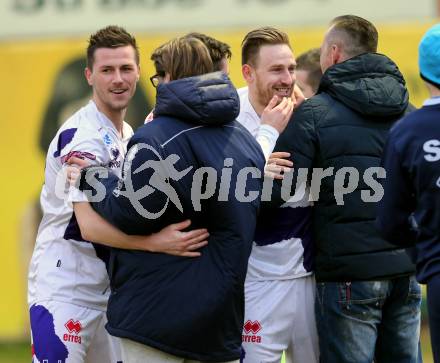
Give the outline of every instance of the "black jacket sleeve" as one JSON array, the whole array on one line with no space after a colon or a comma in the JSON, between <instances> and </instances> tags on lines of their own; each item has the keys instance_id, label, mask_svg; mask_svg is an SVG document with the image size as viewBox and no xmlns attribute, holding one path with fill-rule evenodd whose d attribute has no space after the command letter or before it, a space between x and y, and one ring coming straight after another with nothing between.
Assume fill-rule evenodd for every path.
<instances>
[{"instance_id":1,"label":"black jacket sleeve","mask_svg":"<svg viewBox=\"0 0 440 363\"><path fill-rule=\"evenodd\" d=\"M274 180L270 198L263 192L262 202L264 207L276 208L288 201L298 191L298 198L302 189L299 187L310 180L314 161L317 149L317 138L315 124L315 112L313 99L304 102L293 115L288 125L277 141L274 151L290 152L290 159L293 163L293 167L291 172L285 174L283 180ZM271 181L265 180L265 183L271 183Z\"/></svg>"}]
</instances>

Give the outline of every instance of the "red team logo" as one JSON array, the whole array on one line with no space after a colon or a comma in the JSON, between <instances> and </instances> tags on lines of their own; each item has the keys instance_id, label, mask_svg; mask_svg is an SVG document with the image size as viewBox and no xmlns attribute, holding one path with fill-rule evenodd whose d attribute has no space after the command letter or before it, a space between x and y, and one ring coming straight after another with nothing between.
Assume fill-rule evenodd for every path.
<instances>
[{"instance_id":1,"label":"red team logo","mask_svg":"<svg viewBox=\"0 0 440 363\"><path fill-rule=\"evenodd\" d=\"M69 333L68 335L67 333L63 335L63 340L66 341L81 344L81 337L77 335L81 332L82 328L82 324L78 321L75 321L71 318L69 321L65 323L65 327Z\"/></svg>"},{"instance_id":2,"label":"red team logo","mask_svg":"<svg viewBox=\"0 0 440 363\"><path fill-rule=\"evenodd\" d=\"M244 323L243 330L244 334L242 336L242 341L244 342L261 343L262 337L256 334L261 331L262 327L259 321L253 321L249 320Z\"/></svg>"}]
</instances>

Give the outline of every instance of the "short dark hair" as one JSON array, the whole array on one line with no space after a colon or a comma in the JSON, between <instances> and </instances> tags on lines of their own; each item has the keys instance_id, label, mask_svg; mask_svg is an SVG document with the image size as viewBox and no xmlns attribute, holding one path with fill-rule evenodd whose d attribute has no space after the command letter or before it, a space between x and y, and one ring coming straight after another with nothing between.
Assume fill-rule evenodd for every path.
<instances>
[{"instance_id":1,"label":"short dark hair","mask_svg":"<svg viewBox=\"0 0 440 363\"><path fill-rule=\"evenodd\" d=\"M314 92L316 93L317 89L318 89L322 74L320 63L320 48L314 48L303 53L296 59L297 65L297 70L303 70L308 72L307 80Z\"/></svg>"},{"instance_id":2,"label":"short dark hair","mask_svg":"<svg viewBox=\"0 0 440 363\"><path fill-rule=\"evenodd\" d=\"M221 67L221 62L224 58L229 59L231 58L232 54L231 50L229 45L216 39L205 34L196 32L192 32L184 36L186 37L198 39L203 42L208 49L214 66L214 70L219 71Z\"/></svg>"},{"instance_id":3,"label":"short dark hair","mask_svg":"<svg viewBox=\"0 0 440 363\"><path fill-rule=\"evenodd\" d=\"M212 72L214 71L213 64L208 50L204 43L198 39L187 37L181 37L172 40L162 45L155 50L151 57L154 63L157 73L163 77L168 72L171 81L183 78L190 77Z\"/></svg>"},{"instance_id":4,"label":"short dark hair","mask_svg":"<svg viewBox=\"0 0 440 363\"><path fill-rule=\"evenodd\" d=\"M258 54L261 47L265 45L271 45L286 44L290 49L290 44L288 36L285 32L272 27L263 27L254 30L248 33L243 40L241 45L242 49L242 65L247 64L256 65L256 59Z\"/></svg>"},{"instance_id":5,"label":"short dark hair","mask_svg":"<svg viewBox=\"0 0 440 363\"><path fill-rule=\"evenodd\" d=\"M343 40L344 50L347 56L352 57L365 53L377 52L378 40L378 33L376 27L369 21L356 15L342 15L344 16L339 16L333 19L330 24L332 28L331 32L336 34L341 32L346 38Z\"/></svg>"},{"instance_id":6,"label":"short dark hair","mask_svg":"<svg viewBox=\"0 0 440 363\"><path fill-rule=\"evenodd\" d=\"M95 33L91 35L89 41L87 49L87 66L90 70L93 66L94 60L94 56L96 49L103 48L117 48L127 46L132 46L135 51L136 63L139 64L140 57L139 54L139 50L136 43L136 39L123 28L115 25L111 25L106 27L99 30Z\"/></svg>"}]
</instances>

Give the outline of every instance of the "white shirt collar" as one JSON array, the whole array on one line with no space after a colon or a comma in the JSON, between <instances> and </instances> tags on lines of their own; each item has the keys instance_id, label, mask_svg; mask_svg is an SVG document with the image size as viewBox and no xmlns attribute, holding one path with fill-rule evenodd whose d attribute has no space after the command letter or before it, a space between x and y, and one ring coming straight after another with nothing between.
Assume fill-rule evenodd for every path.
<instances>
[{"instance_id":1,"label":"white shirt collar","mask_svg":"<svg viewBox=\"0 0 440 363\"><path fill-rule=\"evenodd\" d=\"M90 100L89 103L93 108L98 115L99 118L103 126L105 126L111 128L115 134L119 137L119 133L116 128L113 122L103 113L98 109L96 103L92 100ZM123 120L123 125L122 132L123 136L121 140L126 141L131 138L132 134L132 130L130 126L124 121Z\"/></svg>"}]
</instances>

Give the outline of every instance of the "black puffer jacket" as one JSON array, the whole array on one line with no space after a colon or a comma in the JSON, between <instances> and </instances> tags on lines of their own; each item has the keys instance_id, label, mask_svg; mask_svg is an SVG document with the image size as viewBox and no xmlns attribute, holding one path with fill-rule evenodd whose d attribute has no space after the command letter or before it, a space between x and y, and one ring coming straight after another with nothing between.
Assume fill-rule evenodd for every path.
<instances>
[{"instance_id":1,"label":"black puffer jacket","mask_svg":"<svg viewBox=\"0 0 440 363\"><path fill-rule=\"evenodd\" d=\"M94 209L116 226L130 234L151 234L169 224L191 218L193 228L206 227L210 233L209 244L201 249L201 257L191 258L129 250L112 250L109 269L112 290L109 301L107 330L113 335L133 340L183 358L212 362L236 360L240 357L241 337L244 315L244 282L253 239L259 202L258 194L262 187L262 179L242 172L250 168L262 176L264 165L264 157L259 146L249 132L234 119L239 114L239 99L236 91L226 75L220 72L175 81L158 86L155 119L137 130L128 145L128 151L123 168L125 177L118 184L114 177L106 180L106 199L93 204Z\"/></svg>"},{"instance_id":2,"label":"black puffer jacket","mask_svg":"<svg viewBox=\"0 0 440 363\"><path fill-rule=\"evenodd\" d=\"M392 245L381 238L375 227L377 201L381 196L381 188L373 168L379 167L386 137L390 128L408 109L408 94L403 77L395 64L384 55L367 53L330 67L324 74L317 94L301 106L278 141L276 151L290 151L295 168L309 168L309 182L312 168L328 169L331 175L322 179L319 197L313 208L313 232L316 245L316 281L347 281L381 279L414 273L414 267L404 249ZM345 195L342 188L355 189ZM349 171L352 176L353 185L349 184ZM355 178L359 174L359 183Z\"/></svg>"}]
</instances>

